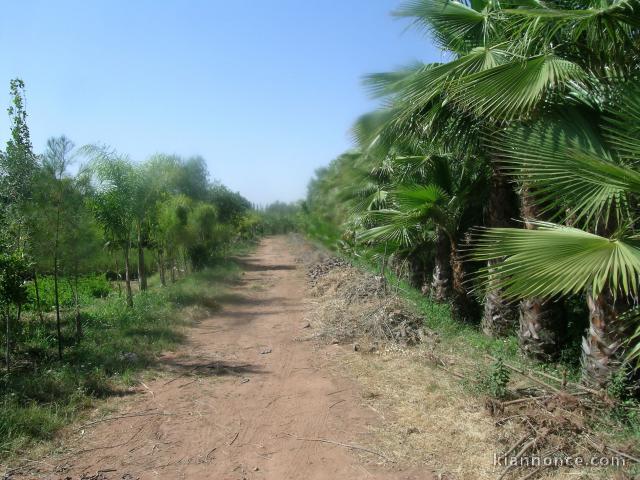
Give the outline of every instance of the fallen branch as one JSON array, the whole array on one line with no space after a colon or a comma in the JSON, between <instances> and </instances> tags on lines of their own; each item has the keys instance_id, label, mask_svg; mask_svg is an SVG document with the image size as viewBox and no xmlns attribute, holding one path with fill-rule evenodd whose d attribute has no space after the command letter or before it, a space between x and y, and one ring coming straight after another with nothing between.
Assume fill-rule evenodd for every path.
<instances>
[{"instance_id":1,"label":"fallen branch","mask_svg":"<svg viewBox=\"0 0 640 480\"><path fill-rule=\"evenodd\" d=\"M566 393L568 392L563 392L555 387L545 382L518 368L503 361L503 365L510 370L511 370L546 388L558 394L562 393ZM494 361L499 361L496 358L488 354L487 357Z\"/></svg>"},{"instance_id":2,"label":"fallen branch","mask_svg":"<svg viewBox=\"0 0 640 480\"><path fill-rule=\"evenodd\" d=\"M598 391L577 383L565 381L550 374L546 372L538 371L534 371L534 373L555 381L559 383L579 389L586 393L589 393L596 396L601 397L604 395L604 391Z\"/></svg>"},{"instance_id":3,"label":"fallen branch","mask_svg":"<svg viewBox=\"0 0 640 480\"><path fill-rule=\"evenodd\" d=\"M309 438L297 437L291 434L287 433L285 434L295 439L301 441L307 441L318 442L336 445L356 450L364 451L378 456L382 458L386 461L391 463L395 463L394 461L389 459L382 454L373 450L363 447L355 445L343 443L331 440L320 438Z\"/></svg>"}]
</instances>

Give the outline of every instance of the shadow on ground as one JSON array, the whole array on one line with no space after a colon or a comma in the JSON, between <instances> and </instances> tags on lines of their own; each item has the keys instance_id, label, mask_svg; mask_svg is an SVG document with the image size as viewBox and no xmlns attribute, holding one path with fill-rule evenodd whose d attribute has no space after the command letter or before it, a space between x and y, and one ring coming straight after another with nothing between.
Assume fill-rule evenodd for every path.
<instances>
[{"instance_id":1,"label":"shadow on ground","mask_svg":"<svg viewBox=\"0 0 640 480\"><path fill-rule=\"evenodd\" d=\"M188 375L193 375L210 377L225 376L241 376L249 374L266 374L268 372L253 364L245 363L228 362L219 360L213 361L205 361L191 362L187 359L181 359L170 358L166 359L161 359L159 363L167 367L171 372L179 374L183 376Z\"/></svg>"}]
</instances>

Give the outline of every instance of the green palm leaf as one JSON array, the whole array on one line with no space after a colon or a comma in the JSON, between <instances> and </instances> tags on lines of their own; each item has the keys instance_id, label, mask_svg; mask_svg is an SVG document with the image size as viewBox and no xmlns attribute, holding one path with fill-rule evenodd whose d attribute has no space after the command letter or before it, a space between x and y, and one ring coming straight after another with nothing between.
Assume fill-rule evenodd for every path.
<instances>
[{"instance_id":1,"label":"green palm leaf","mask_svg":"<svg viewBox=\"0 0 640 480\"><path fill-rule=\"evenodd\" d=\"M640 273L640 246L636 240L631 238L609 239L577 229L544 222L535 222L536 230L502 228L481 230L474 239L471 257L476 260L498 260L497 264L481 272L486 280L502 287L506 295L513 298L536 296L545 297L574 294L590 289L597 295L608 285L614 292L626 295L636 295L638 291L638 277Z\"/></svg>"},{"instance_id":2,"label":"green palm leaf","mask_svg":"<svg viewBox=\"0 0 640 480\"><path fill-rule=\"evenodd\" d=\"M607 110L607 114L604 128L606 138L622 157L632 162L638 162L640 159L640 81L622 83L619 88L620 93Z\"/></svg>"},{"instance_id":3,"label":"green palm leaf","mask_svg":"<svg viewBox=\"0 0 640 480\"><path fill-rule=\"evenodd\" d=\"M454 102L478 116L484 116L500 120L510 120L525 116L539 104L545 93L553 89L567 88L574 82L581 85L586 79L586 73L576 64L553 55L540 55L524 60L516 60L460 78L453 82L450 94Z\"/></svg>"},{"instance_id":4,"label":"green palm leaf","mask_svg":"<svg viewBox=\"0 0 640 480\"><path fill-rule=\"evenodd\" d=\"M433 37L442 49L453 51L468 51L470 45L476 45L482 42L487 22L488 12L483 8L481 12L469 7L455 0L411 0L403 4L394 14L400 17L415 17L415 24L424 29Z\"/></svg>"},{"instance_id":5,"label":"green palm leaf","mask_svg":"<svg viewBox=\"0 0 640 480\"><path fill-rule=\"evenodd\" d=\"M423 229L422 219L413 212L407 213L397 210L388 209L371 212L371 218L379 225L363 231L358 234L358 241L381 243L392 242L406 247L415 245Z\"/></svg>"},{"instance_id":6,"label":"green palm leaf","mask_svg":"<svg viewBox=\"0 0 640 480\"><path fill-rule=\"evenodd\" d=\"M539 123L529 128L519 127L500 132L494 137L491 148L498 158L503 169L530 187L545 211L556 212L566 207L570 208L569 215L587 223L601 219L606 221L612 207L616 208L619 218L629 214L626 210L628 194L640 194L640 173L616 161L610 152L601 144L596 131L586 128L580 132L573 116L564 121Z\"/></svg>"}]
</instances>

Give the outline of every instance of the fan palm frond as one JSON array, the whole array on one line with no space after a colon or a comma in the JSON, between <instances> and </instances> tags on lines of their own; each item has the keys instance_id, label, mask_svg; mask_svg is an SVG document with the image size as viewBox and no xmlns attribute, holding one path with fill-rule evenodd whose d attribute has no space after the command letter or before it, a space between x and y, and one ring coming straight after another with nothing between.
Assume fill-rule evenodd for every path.
<instances>
[{"instance_id":1,"label":"fan palm frond","mask_svg":"<svg viewBox=\"0 0 640 480\"><path fill-rule=\"evenodd\" d=\"M588 289L597 294L607 287L618 294L629 295L637 294L640 271L640 245L634 237L606 238L578 229L545 222L534 222L536 230L505 228L483 229L475 236L471 258L482 261L495 260L496 264L482 271L484 278L503 288L506 295L512 298L518 298L538 296L547 297L580 293Z\"/></svg>"},{"instance_id":2,"label":"fan palm frond","mask_svg":"<svg viewBox=\"0 0 640 480\"><path fill-rule=\"evenodd\" d=\"M553 55L540 55L523 60L519 59L457 79L452 85L450 92L453 101L478 116L490 117L499 120L514 120L525 116L537 106L547 91L554 89L570 87L572 83L583 84L587 77L586 73L579 65Z\"/></svg>"}]
</instances>

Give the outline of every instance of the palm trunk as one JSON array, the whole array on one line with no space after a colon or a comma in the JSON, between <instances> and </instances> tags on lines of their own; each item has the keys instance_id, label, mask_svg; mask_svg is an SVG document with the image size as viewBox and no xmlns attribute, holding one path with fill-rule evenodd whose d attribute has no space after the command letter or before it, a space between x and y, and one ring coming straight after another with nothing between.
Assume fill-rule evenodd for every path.
<instances>
[{"instance_id":1,"label":"palm trunk","mask_svg":"<svg viewBox=\"0 0 640 480\"><path fill-rule=\"evenodd\" d=\"M587 301L589 312L589 328L582 342L582 357L583 379L585 383L600 387L606 385L615 371L620 367L622 339L624 339L624 327L619 320L620 303L617 306L609 289L597 295L587 294Z\"/></svg>"},{"instance_id":2,"label":"palm trunk","mask_svg":"<svg viewBox=\"0 0 640 480\"><path fill-rule=\"evenodd\" d=\"M409 281L412 286L426 293L429 289L429 288L425 279L425 267L423 259L421 255L420 249L416 249L407 258L409 272L408 273Z\"/></svg>"},{"instance_id":3,"label":"palm trunk","mask_svg":"<svg viewBox=\"0 0 640 480\"><path fill-rule=\"evenodd\" d=\"M499 337L509 335L515 332L517 319L514 305L507 301L500 289L492 285L489 278L489 287L486 293L484 308L484 312L481 323L483 332L492 337ZM514 192L506 178L494 167L492 174L488 203L487 216L487 227L510 227L516 214ZM489 260L488 265L489 273L493 266L497 264L500 260Z\"/></svg>"},{"instance_id":4,"label":"palm trunk","mask_svg":"<svg viewBox=\"0 0 640 480\"><path fill-rule=\"evenodd\" d=\"M434 266L431 287L435 301L442 302L449 298L452 270L451 272L450 253L450 242L447 236L443 230L438 228L437 236L435 246L435 251Z\"/></svg>"},{"instance_id":5,"label":"palm trunk","mask_svg":"<svg viewBox=\"0 0 640 480\"><path fill-rule=\"evenodd\" d=\"M130 246L130 242L128 239L125 246L124 254L125 266L125 273L126 295L126 302L129 307L133 307L133 297L131 285L130 274L130 262L129 258Z\"/></svg>"},{"instance_id":6,"label":"palm trunk","mask_svg":"<svg viewBox=\"0 0 640 480\"><path fill-rule=\"evenodd\" d=\"M476 309L473 301L469 296L464 284L464 279L465 275L463 262L456 245L452 239L450 248L451 254L450 258L452 275L452 308L454 317L463 321L470 321L474 319L474 314Z\"/></svg>"},{"instance_id":7,"label":"palm trunk","mask_svg":"<svg viewBox=\"0 0 640 480\"><path fill-rule=\"evenodd\" d=\"M550 361L558 354L562 336L564 332L565 322L557 303L549 301L540 297L531 297L521 300L519 307L519 324L518 337L521 350L529 357L542 361ZM540 211L534 203L527 185L522 185L521 192L522 216L525 221L525 228L532 230L536 227L530 221L540 217Z\"/></svg>"},{"instance_id":8,"label":"palm trunk","mask_svg":"<svg viewBox=\"0 0 640 480\"><path fill-rule=\"evenodd\" d=\"M141 291L147 290L147 282L145 269L144 254L144 248L142 236L142 231L141 226L138 226L137 233L138 234L137 239L138 261L138 275L139 287Z\"/></svg>"}]
</instances>

